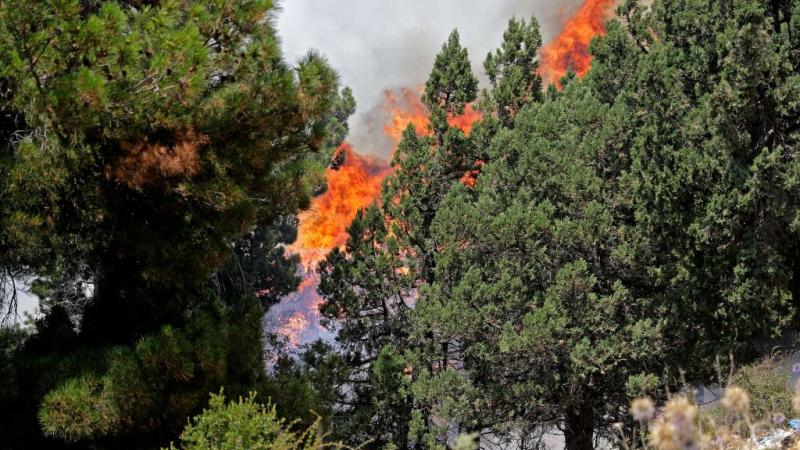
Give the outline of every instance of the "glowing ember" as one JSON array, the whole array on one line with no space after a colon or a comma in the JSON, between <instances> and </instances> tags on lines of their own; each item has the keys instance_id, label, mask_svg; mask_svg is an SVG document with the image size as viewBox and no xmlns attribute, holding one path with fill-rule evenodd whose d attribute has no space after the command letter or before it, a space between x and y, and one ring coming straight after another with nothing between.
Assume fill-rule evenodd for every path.
<instances>
[{"instance_id":1,"label":"glowing ember","mask_svg":"<svg viewBox=\"0 0 800 450\"><path fill-rule=\"evenodd\" d=\"M462 177L461 176L460 182L466 186L472 188L477 184L478 177L481 172L481 168L485 165L485 161L479 160L474 163L474 164L472 169L466 171Z\"/></svg>"},{"instance_id":2,"label":"glowing ember","mask_svg":"<svg viewBox=\"0 0 800 450\"><path fill-rule=\"evenodd\" d=\"M580 78L588 71L591 65L591 56L589 52L589 44L595 36L605 34L605 23L612 15L616 0L585 0L575 14L566 21L562 30L556 38L541 49L539 73L546 85L553 82L558 83L570 67Z\"/></svg>"}]
</instances>

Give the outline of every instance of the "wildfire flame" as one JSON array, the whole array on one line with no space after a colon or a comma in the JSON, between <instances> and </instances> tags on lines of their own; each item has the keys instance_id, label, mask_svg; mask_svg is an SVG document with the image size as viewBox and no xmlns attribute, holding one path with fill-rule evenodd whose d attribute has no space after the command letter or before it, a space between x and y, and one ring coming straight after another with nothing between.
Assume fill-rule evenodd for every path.
<instances>
[{"instance_id":1,"label":"wildfire flame","mask_svg":"<svg viewBox=\"0 0 800 450\"><path fill-rule=\"evenodd\" d=\"M403 133L409 124L413 125L417 133L421 135L431 135L430 124L426 107L420 101L424 87L420 85L415 89L403 88L396 92L388 90L384 92L384 108L390 115L390 119L384 127L384 132L393 139L396 145L400 140ZM474 108L472 104L467 104L462 114L448 117L448 123L451 127L459 129L467 135L471 132L473 124L482 118L482 114Z\"/></svg>"},{"instance_id":2,"label":"wildfire flame","mask_svg":"<svg viewBox=\"0 0 800 450\"><path fill-rule=\"evenodd\" d=\"M483 116L481 112L475 110L472 104L467 104L464 109L464 111L461 115L448 117L448 122L451 127L460 129L465 135L469 135L475 122L479 121Z\"/></svg>"},{"instance_id":3,"label":"wildfire flame","mask_svg":"<svg viewBox=\"0 0 800 450\"><path fill-rule=\"evenodd\" d=\"M402 88L397 91L384 90L384 98L383 109L389 116L387 123L383 129L385 134L394 141L395 147L401 139L403 133L409 124L413 125L418 134L425 135L430 134L429 127L428 111L420 100L424 87L419 85L416 89L408 88Z\"/></svg>"},{"instance_id":4,"label":"wildfire flame","mask_svg":"<svg viewBox=\"0 0 800 450\"><path fill-rule=\"evenodd\" d=\"M291 294L270 310L267 319L268 326L279 335L284 336L292 348L320 337L332 338L332 334L319 324L319 307L324 301L316 291L319 282L314 271L317 264L330 250L345 245L347 237L347 228L359 210L367 207L378 197L383 179L392 172L386 161L359 153L348 144L344 142L338 151L345 153L344 163L337 169L328 169L326 173L328 188L325 193L314 199L311 209L301 214L297 240L288 250L299 254L304 268L304 279L297 291ZM546 83L558 82L570 67L580 78L589 70L592 60L587 48L593 37L605 34L604 22L611 17L616 0L585 0L579 9L566 21L560 34L541 49L539 73ZM428 111L420 101L423 86L384 92L384 110L388 116L382 131L394 142L395 149L409 123L421 135L431 135ZM481 119L481 114L468 104L463 114L455 117L448 117L448 124L470 134L474 123ZM476 161L474 167L461 177L461 182L472 188L476 182L484 161Z\"/></svg>"},{"instance_id":5,"label":"wildfire flame","mask_svg":"<svg viewBox=\"0 0 800 450\"><path fill-rule=\"evenodd\" d=\"M370 205L379 194L382 180L390 173L390 167L386 161L367 155L358 154L346 141L338 149L344 153L344 164L336 170L330 168L326 170L327 190L313 201L312 208L299 215L298 236L296 242L289 247L289 251L299 254L306 270L313 270L315 265L332 249L343 246L347 238L346 228L354 218L358 210L363 209Z\"/></svg>"},{"instance_id":6,"label":"wildfire flame","mask_svg":"<svg viewBox=\"0 0 800 450\"><path fill-rule=\"evenodd\" d=\"M319 281L315 272L316 266L330 250L345 245L347 238L347 228L359 210L366 208L379 196L383 179L391 173L391 168L387 162L369 155L360 154L347 143L343 143L336 152L344 152L344 163L337 169L326 169L327 191L315 198L310 209L299 215L298 239L287 250L300 255L303 268L303 281L297 291L289 295L269 311L266 324L277 334L284 337L291 348L295 348L318 337L331 335L320 325L319 307L323 300L316 291ZM387 115L383 131L393 141L395 150L404 130L411 124L420 135L431 135L427 109L420 101L422 86L415 89L405 88L394 91L385 91L383 108ZM474 123L483 116L469 104L463 115L448 118L449 125L461 129L466 135L470 132Z\"/></svg>"},{"instance_id":7,"label":"wildfire flame","mask_svg":"<svg viewBox=\"0 0 800 450\"><path fill-rule=\"evenodd\" d=\"M328 188L326 192L315 199L311 208L299 216L298 239L289 248L290 252L299 253L305 269L310 270L333 248L341 247L346 243L347 235L346 230L358 211L367 207L378 197L383 179L392 172L386 161L356 152L346 141L338 150L344 153L344 164L337 169L327 169L326 174ZM422 87L415 89L403 88L396 92L387 90L384 94L384 109L390 114L383 132L394 141L395 149L401 138L403 132L411 123L420 135L431 135L427 109L419 100ZM475 122L481 118L481 114L468 104L463 114L455 117L448 118L449 125L460 129L467 135Z\"/></svg>"},{"instance_id":8,"label":"wildfire flame","mask_svg":"<svg viewBox=\"0 0 800 450\"><path fill-rule=\"evenodd\" d=\"M617 0L585 0L578 10L566 21L561 32L550 42L541 48L539 60L540 64L539 73L546 85L554 82L558 85L560 80L570 67L580 78L591 68L591 56L589 52L589 44L596 35L605 35L605 23L612 15Z\"/></svg>"},{"instance_id":9,"label":"wildfire flame","mask_svg":"<svg viewBox=\"0 0 800 450\"><path fill-rule=\"evenodd\" d=\"M323 303L323 299L316 291L318 280L315 276L307 276L302 281L297 290L283 299L280 304L270 309L267 319L267 324L274 333L285 338L290 348L297 348L304 343L322 337L333 338L332 334L321 325L319 307Z\"/></svg>"}]
</instances>

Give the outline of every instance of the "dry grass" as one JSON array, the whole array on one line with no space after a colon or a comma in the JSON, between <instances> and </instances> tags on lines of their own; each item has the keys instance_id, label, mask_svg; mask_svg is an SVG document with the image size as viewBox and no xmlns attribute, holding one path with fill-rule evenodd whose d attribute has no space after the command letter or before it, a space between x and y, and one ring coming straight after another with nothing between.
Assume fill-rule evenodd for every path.
<instances>
[{"instance_id":1,"label":"dry grass","mask_svg":"<svg viewBox=\"0 0 800 450\"><path fill-rule=\"evenodd\" d=\"M719 403L711 408L699 408L689 397L681 395L673 396L659 409L651 398L636 399L631 404L629 412L638 426L628 435L620 431L622 447L628 449L677 450L779 449L800 450L800 435L788 426L787 417L800 416L800 386L792 393L788 388L788 377L772 357L757 364L743 368L732 375Z\"/></svg>"}]
</instances>

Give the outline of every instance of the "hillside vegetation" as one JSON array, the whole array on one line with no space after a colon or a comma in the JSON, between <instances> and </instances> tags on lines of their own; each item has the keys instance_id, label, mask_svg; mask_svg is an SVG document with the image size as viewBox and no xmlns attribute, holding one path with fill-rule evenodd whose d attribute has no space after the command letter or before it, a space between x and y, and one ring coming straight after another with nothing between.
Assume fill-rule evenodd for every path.
<instances>
[{"instance_id":1,"label":"hillside vegetation","mask_svg":"<svg viewBox=\"0 0 800 450\"><path fill-rule=\"evenodd\" d=\"M291 66L282 60L269 0L144 1L11 0L0 2L0 261L6 306L13 307L15 284L28 284L41 301L42 313L29 327L0 329L0 448L203 448L313 448L343 446L383 449L538 448L545 433L562 432L567 450L586 450L602 441L617 446L681 449L714 447L686 393L688 384L731 382L753 392L729 388L717 416L737 439L717 440L717 448L745 448L754 439L754 415L791 414L791 388L775 395L775 380L746 387L743 377L760 369L733 370L758 359L775 339L797 330L800 284L800 0L688 0L622 1L606 32L591 42L592 67L582 78L569 71L559 82L545 87L539 74L540 29L536 18L510 20L499 47L483 60L489 84L482 89L457 30L452 32L436 57L422 95L430 125L424 134L410 125L403 134L378 200L350 223L346 247L332 250L318 266L323 322L337 331L337 342L312 344L296 357L263 355L262 315L272 303L297 287L296 257L284 255L283 245L295 239L296 215L320 187L321 170L344 137L354 105L349 90L340 91L335 71L315 52ZM483 115L466 133L452 123L469 105ZM687 434L665 434L680 422ZM278 360L268 374L264 362Z\"/></svg>"}]
</instances>

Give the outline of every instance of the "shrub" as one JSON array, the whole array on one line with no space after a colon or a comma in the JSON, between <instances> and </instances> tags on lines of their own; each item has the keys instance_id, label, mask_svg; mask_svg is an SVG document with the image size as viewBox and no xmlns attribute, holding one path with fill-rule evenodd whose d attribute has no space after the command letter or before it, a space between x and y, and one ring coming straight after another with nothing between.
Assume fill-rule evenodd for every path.
<instances>
[{"instance_id":1,"label":"shrub","mask_svg":"<svg viewBox=\"0 0 800 450\"><path fill-rule=\"evenodd\" d=\"M191 420L180 437L181 443L180 448L170 444L170 450L233 450L238 449L261 450L304 450L321 449L329 447L342 447L336 444L325 444L320 429L319 419L310 427L300 431L291 431L291 425L278 417L274 405L263 405L254 401L256 393L252 393L246 398L240 397L238 401L226 403L222 390L219 394L212 394L208 408Z\"/></svg>"},{"instance_id":2,"label":"shrub","mask_svg":"<svg viewBox=\"0 0 800 450\"><path fill-rule=\"evenodd\" d=\"M786 418L800 411L800 390L796 391L793 398L788 386L789 378L775 358L769 357L755 364L743 367L734 373L719 403L711 408L700 408L685 396L673 396L662 407L656 409L652 400L648 398L638 398L631 403L629 412L640 426L627 436L620 425L622 447L662 450L763 449L785 449L800 450L800 438L789 429Z\"/></svg>"}]
</instances>

